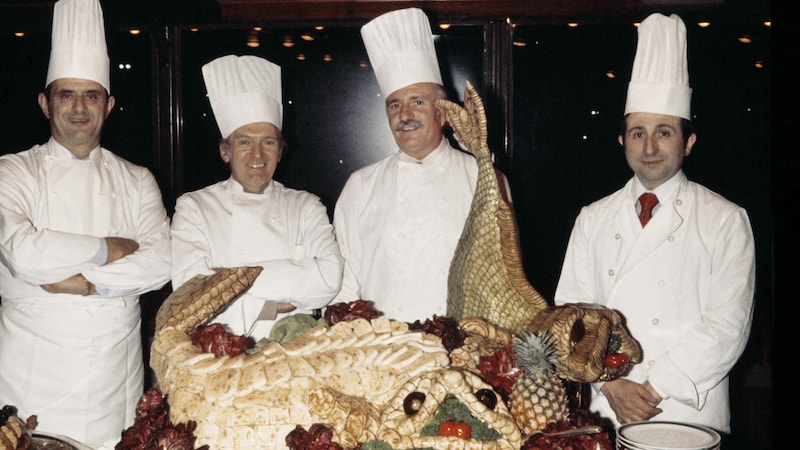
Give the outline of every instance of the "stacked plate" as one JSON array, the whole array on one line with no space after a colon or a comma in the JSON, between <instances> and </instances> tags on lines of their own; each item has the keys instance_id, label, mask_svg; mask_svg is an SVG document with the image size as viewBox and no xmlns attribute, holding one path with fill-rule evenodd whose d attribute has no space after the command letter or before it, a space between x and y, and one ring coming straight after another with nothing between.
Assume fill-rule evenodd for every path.
<instances>
[{"instance_id":1,"label":"stacked plate","mask_svg":"<svg viewBox=\"0 0 800 450\"><path fill-rule=\"evenodd\" d=\"M721 435L712 429L698 425L674 422L647 421L631 423L622 426L617 430L616 445L618 450L716 450L720 448Z\"/></svg>"}]
</instances>

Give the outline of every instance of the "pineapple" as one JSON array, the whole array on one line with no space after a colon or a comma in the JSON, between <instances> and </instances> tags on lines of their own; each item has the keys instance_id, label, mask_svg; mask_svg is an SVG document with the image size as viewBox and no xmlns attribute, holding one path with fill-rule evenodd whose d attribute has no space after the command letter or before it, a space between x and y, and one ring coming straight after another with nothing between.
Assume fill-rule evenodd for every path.
<instances>
[{"instance_id":1,"label":"pineapple","mask_svg":"<svg viewBox=\"0 0 800 450\"><path fill-rule=\"evenodd\" d=\"M547 330L538 335L523 330L514 342L515 364L523 372L513 386L510 398L510 411L521 431L525 435L541 430L549 423L567 419L567 394L561 380L556 374L553 368L555 363L554 344Z\"/></svg>"}]
</instances>

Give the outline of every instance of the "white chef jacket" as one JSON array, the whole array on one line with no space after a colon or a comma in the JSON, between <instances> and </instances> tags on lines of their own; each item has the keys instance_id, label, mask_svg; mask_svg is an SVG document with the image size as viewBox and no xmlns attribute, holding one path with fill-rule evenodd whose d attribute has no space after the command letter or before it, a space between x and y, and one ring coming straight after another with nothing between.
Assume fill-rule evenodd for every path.
<instances>
[{"instance_id":1,"label":"white chef jacket","mask_svg":"<svg viewBox=\"0 0 800 450\"><path fill-rule=\"evenodd\" d=\"M335 300L348 302L358 299L370 300L385 317L408 322L446 315L447 283L451 261L469 212L476 185L478 168L474 157L451 147L445 138L441 144L419 164L398 152L353 173L346 183L337 201L334 216L334 225L345 265L342 289Z\"/></svg>"},{"instance_id":2,"label":"white chef jacket","mask_svg":"<svg viewBox=\"0 0 800 450\"><path fill-rule=\"evenodd\" d=\"M286 315L300 313L311 314L314 309L324 308L340 289L343 264L326 208L317 196L307 192L288 188L273 179L262 193L246 193L237 181L229 179L183 195L177 201L171 229L173 261L172 270L172 285L174 290L197 274L212 274L212 268L225 268L241 266L260 266L264 268L250 289L211 321L226 325L231 333L251 335L255 340L268 337L275 321ZM292 303L297 309L289 313L280 314L273 320L257 320L265 301Z\"/></svg>"},{"instance_id":3,"label":"white chef jacket","mask_svg":"<svg viewBox=\"0 0 800 450\"><path fill-rule=\"evenodd\" d=\"M169 280L169 221L156 180L147 169L133 164L100 147L93 150L87 159L79 160L51 138L48 142L25 151L0 157L0 338L0 403L17 405L21 417L37 414L39 423L37 430L64 434L94 447L112 439L118 439L122 431L133 423L135 408L143 389L143 364L141 343L139 295L161 287ZM79 272L96 285L99 291L126 292L124 296L50 294L38 286L63 280ZM134 253L102 267L90 262L100 248L100 240L108 235L134 239L141 247Z\"/></svg>"},{"instance_id":4,"label":"white chef jacket","mask_svg":"<svg viewBox=\"0 0 800 450\"><path fill-rule=\"evenodd\" d=\"M661 207L643 229L634 210L641 189L634 177L620 190L583 208L577 218L570 238L560 279L555 294L555 303L592 302L617 310L625 317L629 330L643 349L643 362L634 366L626 377L640 383L649 380L665 399L658 405L664 411L652 419L693 423L708 426L722 432L730 432L728 373L742 353L748 340L752 319L755 279L754 239L748 216L744 209L702 186L687 180L683 172L676 174L677 187L664 199L659 195ZM619 425L606 397L598 391L602 383L595 383L591 408Z\"/></svg>"}]
</instances>

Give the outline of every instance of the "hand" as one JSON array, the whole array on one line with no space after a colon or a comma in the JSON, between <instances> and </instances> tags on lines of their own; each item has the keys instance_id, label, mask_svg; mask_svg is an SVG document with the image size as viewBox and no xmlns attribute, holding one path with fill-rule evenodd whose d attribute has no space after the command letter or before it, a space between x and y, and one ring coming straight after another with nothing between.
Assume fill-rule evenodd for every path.
<instances>
[{"instance_id":1,"label":"hand","mask_svg":"<svg viewBox=\"0 0 800 450\"><path fill-rule=\"evenodd\" d=\"M639 421L644 421L649 420L663 411L656 406L660 403L661 398L652 388L647 381L645 384L640 384L624 378L618 379L606 382L600 390L606 397L610 405L616 414L618 421L622 424Z\"/></svg>"},{"instance_id":2,"label":"hand","mask_svg":"<svg viewBox=\"0 0 800 450\"><path fill-rule=\"evenodd\" d=\"M105 264L108 264L135 252L139 248L139 244L135 241L130 239L118 237L106 237L105 239L107 244L108 252Z\"/></svg>"},{"instance_id":3,"label":"hand","mask_svg":"<svg viewBox=\"0 0 800 450\"><path fill-rule=\"evenodd\" d=\"M50 293L56 294L90 295L96 292L94 285L91 285L89 293L87 294L87 280L83 275L79 273L59 282L40 285L41 288Z\"/></svg>"},{"instance_id":4,"label":"hand","mask_svg":"<svg viewBox=\"0 0 800 450\"><path fill-rule=\"evenodd\" d=\"M280 313L287 313L295 310L296 308L297 307L289 303L277 303L277 312Z\"/></svg>"}]
</instances>

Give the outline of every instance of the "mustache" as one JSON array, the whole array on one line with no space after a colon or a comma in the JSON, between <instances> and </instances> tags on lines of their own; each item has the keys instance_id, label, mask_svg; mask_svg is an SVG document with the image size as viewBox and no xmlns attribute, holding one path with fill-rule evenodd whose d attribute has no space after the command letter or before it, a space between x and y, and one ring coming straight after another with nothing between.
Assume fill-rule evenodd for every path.
<instances>
[{"instance_id":1,"label":"mustache","mask_svg":"<svg viewBox=\"0 0 800 450\"><path fill-rule=\"evenodd\" d=\"M412 120L401 121L397 123L395 127L395 131L403 131L404 128L411 127L416 129L417 128L421 128L423 125L421 121L410 119Z\"/></svg>"}]
</instances>

